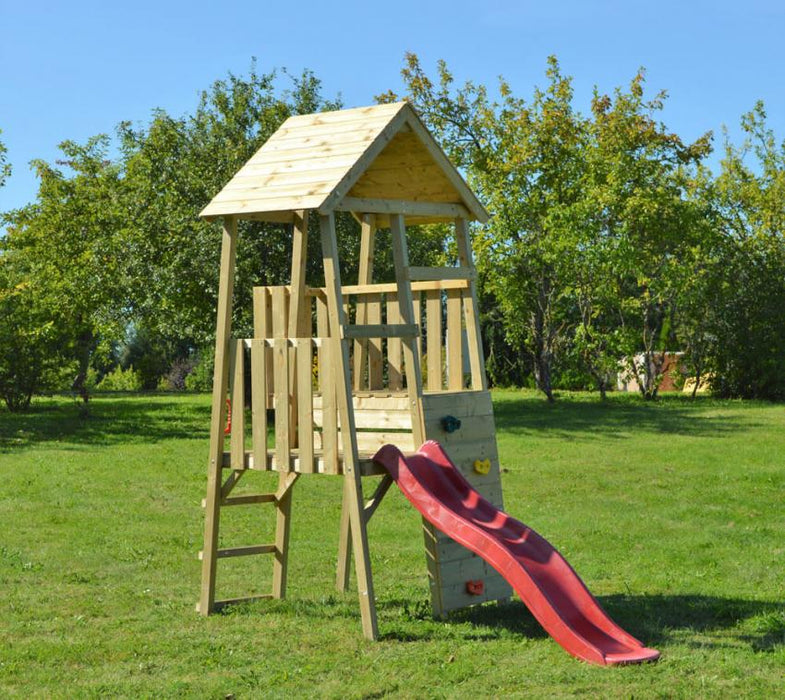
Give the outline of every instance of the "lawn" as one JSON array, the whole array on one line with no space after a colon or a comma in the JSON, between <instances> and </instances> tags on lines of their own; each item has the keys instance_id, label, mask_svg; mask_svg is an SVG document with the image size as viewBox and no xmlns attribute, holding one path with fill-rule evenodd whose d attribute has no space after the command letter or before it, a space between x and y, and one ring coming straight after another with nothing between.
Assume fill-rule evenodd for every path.
<instances>
[{"instance_id":1,"label":"lawn","mask_svg":"<svg viewBox=\"0 0 785 700\"><path fill-rule=\"evenodd\" d=\"M301 479L296 486L288 600L247 604L204 620L194 612L201 572L196 555L201 546L210 398L191 395L101 396L92 401L91 417L82 420L69 398L41 399L27 415L0 415L0 697L294 697L477 697L500 696L551 697L770 697L782 693L785 659L785 406L669 396L654 404L616 394L603 404L589 394L564 394L551 406L531 392L495 391L494 396L507 511L537 529L560 549L615 620L663 656L655 665L599 669L573 659L543 633L521 603L464 610L443 623L430 620L420 518L397 491L388 495L369 527L382 640L373 644L362 639L356 595L337 593L333 587L340 503L340 479L317 476ZM253 557L219 562L219 597L234 597L269 589L270 557ZM222 530L226 545L267 542L274 524L269 505L226 510ZM246 479L254 492L273 475L251 473Z\"/></svg>"}]
</instances>

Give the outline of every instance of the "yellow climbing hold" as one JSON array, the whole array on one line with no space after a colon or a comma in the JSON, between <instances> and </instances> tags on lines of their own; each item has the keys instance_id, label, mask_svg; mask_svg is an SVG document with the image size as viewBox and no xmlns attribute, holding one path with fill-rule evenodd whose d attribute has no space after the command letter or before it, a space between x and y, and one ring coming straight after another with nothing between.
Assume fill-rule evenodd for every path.
<instances>
[{"instance_id":1,"label":"yellow climbing hold","mask_svg":"<svg viewBox=\"0 0 785 700\"><path fill-rule=\"evenodd\" d=\"M491 463L489 458L484 460L476 460L474 463L474 471L479 474L483 474L484 475L490 473Z\"/></svg>"}]
</instances>

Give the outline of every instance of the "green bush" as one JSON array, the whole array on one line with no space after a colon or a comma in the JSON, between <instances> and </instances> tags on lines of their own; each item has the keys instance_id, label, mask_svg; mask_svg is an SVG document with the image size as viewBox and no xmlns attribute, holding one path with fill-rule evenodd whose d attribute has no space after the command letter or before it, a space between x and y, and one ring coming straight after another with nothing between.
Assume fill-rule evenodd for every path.
<instances>
[{"instance_id":1,"label":"green bush","mask_svg":"<svg viewBox=\"0 0 785 700\"><path fill-rule=\"evenodd\" d=\"M125 370L118 366L111 372L106 375L97 386L97 391L140 391L142 388L142 380L140 374L131 366Z\"/></svg>"},{"instance_id":2,"label":"green bush","mask_svg":"<svg viewBox=\"0 0 785 700\"><path fill-rule=\"evenodd\" d=\"M204 347L197 353L196 362L191 371L185 377L184 381L185 389L189 391L208 392L212 390L212 385L214 365L214 349L211 347Z\"/></svg>"}]
</instances>

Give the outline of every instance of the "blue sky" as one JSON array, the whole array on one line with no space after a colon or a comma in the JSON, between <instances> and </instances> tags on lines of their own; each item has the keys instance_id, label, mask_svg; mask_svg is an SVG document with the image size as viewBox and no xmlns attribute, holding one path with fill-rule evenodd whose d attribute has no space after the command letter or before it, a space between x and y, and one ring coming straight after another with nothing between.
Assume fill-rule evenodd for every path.
<instances>
[{"instance_id":1,"label":"blue sky","mask_svg":"<svg viewBox=\"0 0 785 700\"><path fill-rule=\"evenodd\" d=\"M431 72L443 57L457 78L492 84L503 74L519 95L530 96L534 85L543 83L546 56L556 53L566 74L574 76L577 108L586 111L594 84L604 91L626 84L640 66L646 66L649 93L666 88L670 96L664 116L668 126L690 140L713 128L717 137L724 123L737 135L739 117L759 99L766 101L770 125L785 139L785 61L780 50L785 36L785 3L767 0L595 1L427 0L395 2L281 2L230 0L219 2L138 0L134 3L82 1L67 2L0 0L0 128L15 172L0 193L0 211L23 205L35 198L36 182L27 165L32 158L57 159L57 144L66 138L81 141L96 133L111 133L119 120L146 121L157 106L179 116L194 109L200 91L228 72L245 73L254 55L261 71L284 66L294 73L310 67L322 80L327 97L340 93L347 107L371 103L375 94L399 87L404 51L415 51Z\"/></svg>"}]
</instances>

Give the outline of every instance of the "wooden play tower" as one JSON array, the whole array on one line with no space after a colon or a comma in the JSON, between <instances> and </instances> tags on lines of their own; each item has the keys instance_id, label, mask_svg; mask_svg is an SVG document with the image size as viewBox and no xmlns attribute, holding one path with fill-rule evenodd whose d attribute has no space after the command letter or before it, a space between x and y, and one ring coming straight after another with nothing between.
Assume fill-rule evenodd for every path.
<instances>
[{"instance_id":1,"label":"wooden play tower","mask_svg":"<svg viewBox=\"0 0 785 700\"><path fill-rule=\"evenodd\" d=\"M502 500L493 414L485 376L468 221L485 221L488 215L407 102L293 117L287 120L201 213L207 219L223 219L223 229L204 539L201 594L197 608L204 616L228 603L248 599L216 600L216 568L220 558L262 554L274 556L272 592L265 597L285 597L293 486L302 474L338 475L344 482L338 557L338 588L347 590L350 558L354 555L364 635L375 640L378 629L366 526L392 482L371 459L385 442L410 452L427 439L441 441L456 465L488 500L501 507ZM254 288L254 338L234 340L230 334L238 219L253 219L289 225L294 236L290 285ZM438 616L467 605L510 597L511 589L485 562L424 522L426 554L434 612ZM277 511L274 543L219 549L219 516L224 507L270 503ZM410 266L405 225L436 222L453 224L460 264L442 269ZM334 214L348 210L360 221L361 238L358 285L341 284ZM309 211L318 213L325 287L307 287L305 277ZM395 283L373 283L375 231L389 227L395 271ZM249 470L277 470L280 480L276 493L231 495L236 484ZM368 502L364 500L362 477L382 476ZM252 398L250 437L246 435L243 406L246 393ZM267 408L274 408L274 446L268 446ZM224 435L228 409L232 416L227 450ZM427 369L424 387L421 360Z\"/></svg>"}]
</instances>

